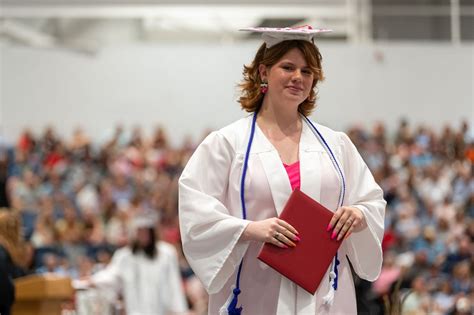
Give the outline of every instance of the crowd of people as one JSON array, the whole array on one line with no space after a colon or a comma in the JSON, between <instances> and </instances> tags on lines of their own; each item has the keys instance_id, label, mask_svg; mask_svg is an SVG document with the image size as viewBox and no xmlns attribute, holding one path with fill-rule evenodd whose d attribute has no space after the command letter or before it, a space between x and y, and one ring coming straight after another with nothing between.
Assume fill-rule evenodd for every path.
<instances>
[{"instance_id":1,"label":"crowd of people","mask_svg":"<svg viewBox=\"0 0 474 315\"><path fill-rule=\"evenodd\" d=\"M108 265L115 250L129 244L132 219L144 213L154 213L158 219L158 238L173 245L177 251L183 286L189 306L194 314L206 313L207 301L206 293L188 265L181 249L178 222L178 179L196 145L188 140L178 148L171 146L164 129L160 128L148 139L138 127L130 132L118 126L112 136L101 142L94 141L78 128L70 139L65 139L49 127L39 136L25 129L14 146L0 148L0 181L4 187L0 193L0 202L21 214L23 233L26 242L25 273L57 273L79 279L91 276ZM395 132L390 134L382 123L376 123L370 131L367 127L353 126L347 132L371 170L378 184L383 188L387 206L385 219L384 260L382 271L378 280L371 284L356 278L359 310L381 314L396 311L401 305L403 314L472 314L474 307L474 179L473 175L474 139L466 121L459 126L446 126L442 129L420 125L413 126L403 119Z\"/></svg>"}]
</instances>

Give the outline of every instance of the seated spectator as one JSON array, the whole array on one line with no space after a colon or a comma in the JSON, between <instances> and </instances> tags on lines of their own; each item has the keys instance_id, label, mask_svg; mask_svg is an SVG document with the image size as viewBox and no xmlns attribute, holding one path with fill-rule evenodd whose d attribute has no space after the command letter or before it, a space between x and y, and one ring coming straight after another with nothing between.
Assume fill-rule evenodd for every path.
<instances>
[{"instance_id":1,"label":"seated spectator","mask_svg":"<svg viewBox=\"0 0 474 315\"><path fill-rule=\"evenodd\" d=\"M118 207L114 207L113 213L107 224L105 228L105 237L107 242L112 245L118 247L122 247L128 245L130 219L131 215L128 211L128 202L119 202Z\"/></svg>"},{"instance_id":2,"label":"seated spectator","mask_svg":"<svg viewBox=\"0 0 474 315\"><path fill-rule=\"evenodd\" d=\"M427 262L431 265L438 261L442 254L446 251L445 246L441 241L436 239L436 230L434 226L425 226L422 235L415 239L412 246L413 251L417 252L418 251L424 251L427 256Z\"/></svg>"},{"instance_id":3,"label":"seated spectator","mask_svg":"<svg viewBox=\"0 0 474 315\"><path fill-rule=\"evenodd\" d=\"M452 273L454 266L458 263L462 261L468 261L472 259L471 242L467 236L465 236L456 239L456 246L451 253L447 254L446 258L443 264L443 271L446 273Z\"/></svg>"},{"instance_id":4,"label":"seated spectator","mask_svg":"<svg viewBox=\"0 0 474 315\"><path fill-rule=\"evenodd\" d=\"M470 261L461 261L454 266L453 275L452 287L455 294L460 293L466 294L466 295L470 294L473 289L474 283L473 283Z\"/></svg>"},{"instance_id":5,"label":"seated spectator","mask_svg":"<svg viewBox=\"0 0 474 315\"><path fill-rule=\"evenodd\" d=\"M53 253L47 253L43 255L42 262L42 266L37 269L35 273L42 274L50 274L50 273L63 276L68 276L68 270L61 264L63 263L62 258L57 255Z\"/></svg>"},{"instance_id":6,"label":"seated spectator","mask_svg":"<svg viewBox=\"0 0 474 315\"><path fill-rule=\"evenodd\" d=\"M40 202L39 209L39 213L36 222L35 229L31 238L32 244L36 247L47 247L56 245L57 239L54 217L54 210L53 206L52 201L49 197L43 197Z\"/></svg>"},{"instance_id":7,"label":"seated spectator","mask_svg":"<svg viewBox=\"0 0 474 315\"><path fill-rule=\"evenodd\" d=\"M435 310L440 313L445 314L451 309L453 308L455 301L454 295L453 294L452 287L448 279L445 279L442 283L438 291L435 291L434 297Z\"/></svg>"},{"instance_id":8,"label":"seated spectator","mask_svg":"<svg viewBox=\"0 0 474 315\"><path fill-rule=\"evenodd\" d=\"M398 280L401 274L401 268L395 264L395 252L385 252L384 257L382 269L379 277L373 284L373 290L378 296L382 296L388 294L393 283Z\"/></svg>"},{"instance_id":9,"label":"seated spectator","mask_svg":"<svg viewBox=\"0 0 474 315\"><path fill-rule=\"evenodd\" d=\"M86 247L84 243L85 226L82 218L78 216L77 211L70 202L66 202L63 211L63 217L57 220L55 224L55 230L57 235L58 241L62 248L65 255L69 261L74 262L80 257L86 254Z\"/></svg>"},{"instance_id":10,"label":"seated spectator","mask_svg":"<svg viewBox=\"0 0 474 315\"><path fill-rule=\"evenodd\" d=\"M12 178L12 182L10 184L11 202L13 207L22 211L37 212L40 196L40 192L39 187L40 181L38 177L34 174L32 170L28 168L24 168L21 175L15 179Z\"/></svg>"},{"instance_id":11,"label":"seated spectator","mask_svg":"<svg viewBox=\"0 0 474 315\"><path fill-rule=\"evenodd\" d=\"M408 293L402 306L402 315L411 315L426 314L430 313L431 299L429 293L426 288L426 282L422 276L418 276L413 279L411 287L411 291Z\"/></svg>"}]
</instances>

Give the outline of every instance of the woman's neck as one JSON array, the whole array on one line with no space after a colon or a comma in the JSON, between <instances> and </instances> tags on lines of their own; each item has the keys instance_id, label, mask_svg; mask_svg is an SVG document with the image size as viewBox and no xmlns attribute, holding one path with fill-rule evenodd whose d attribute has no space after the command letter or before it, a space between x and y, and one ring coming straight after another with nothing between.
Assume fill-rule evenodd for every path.
<instances>
[{"instance_id":1,"label":"woman's neck","mask_svg":"<svg viewBox=\"0 0 474 315\"><path fill-rule=\"evenodd\" d=\"M293 132L301 130L301 118L296 106L290 106L271 104L269 100L265 99L259 112L258 116L258 120L259 124L272 129L276 127L283 132Z\"/></svg>"}]
</instances>

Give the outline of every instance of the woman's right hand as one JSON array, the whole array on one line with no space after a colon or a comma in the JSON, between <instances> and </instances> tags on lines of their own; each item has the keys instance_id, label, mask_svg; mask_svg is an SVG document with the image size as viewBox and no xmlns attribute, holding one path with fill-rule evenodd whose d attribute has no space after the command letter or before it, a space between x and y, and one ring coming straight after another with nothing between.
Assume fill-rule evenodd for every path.
<instances>
[{"instance_id":1,"label":"woman's right hand","mask_svg":"<svg viewBox=\"0 0 474 315\"><path fill-rule=\"evenodd\" d=\"M300 240L296 229L286 222L276 217L259 221L254 221L248 224L241 237L241 240L250 240L266 242L282 248L295 247L297 242Z\"/></svg>"}]
</instances>

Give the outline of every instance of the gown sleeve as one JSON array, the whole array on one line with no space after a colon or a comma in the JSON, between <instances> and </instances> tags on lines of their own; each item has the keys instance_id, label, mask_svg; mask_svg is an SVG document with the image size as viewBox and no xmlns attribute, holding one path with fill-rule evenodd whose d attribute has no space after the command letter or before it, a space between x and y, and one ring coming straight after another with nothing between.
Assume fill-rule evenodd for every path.
<instances>
[{"instance_id":1,"label":"gown sleeve","mask_svg":"<svg viewBox=\"0 0 474 315\"><path fill-rule=\"evenodd\" d=\"M249 241L239 241L241 234L250 222L233 216L225 204L229 180L229 176L235 154L234 150L225 137L218 132L213 132L206 138L196 150L183 171L179 181L179 221L184 253L192 269L204 285L209 294L214 294L221 290L224 285L237 268L249 245ZM239 213L241 209L233 209Z\"/></svg>"},{"instance_id":2,"label":"gown sleeve","mask_svg":"<svg viewBox=\"0 0 474 315\"><path fill-rule=\"evenodd\" d=\"M354 233L346 240L347 244L347 254L358 276L369 281L373 281L377 279L380 273L382 265L382 253L381 244L384 232L384 218L386 202L383 198L383 191L375 181L369 169L354 145L345 133L340 133L342 144L342 152L345 178L346 180L346 196L345 205L357 207L362 211L366 221L367 227L361 231Z\"/></svg>"},{"instance_id":3,"label":"gown sleeve","mask_svg":"<svg viewBox=\"0 0 474 315\"><path fill-rule=\"evenodd\" d=\"M118 249L113 255L111 261L106 268L98 272L92 276L91 280L95 286L99 288L106 289L110 289L117 293L122 287L121 275L123 271L121 267L121 263L124 256L122 250Z\"/></svg>"}]
</instances>

